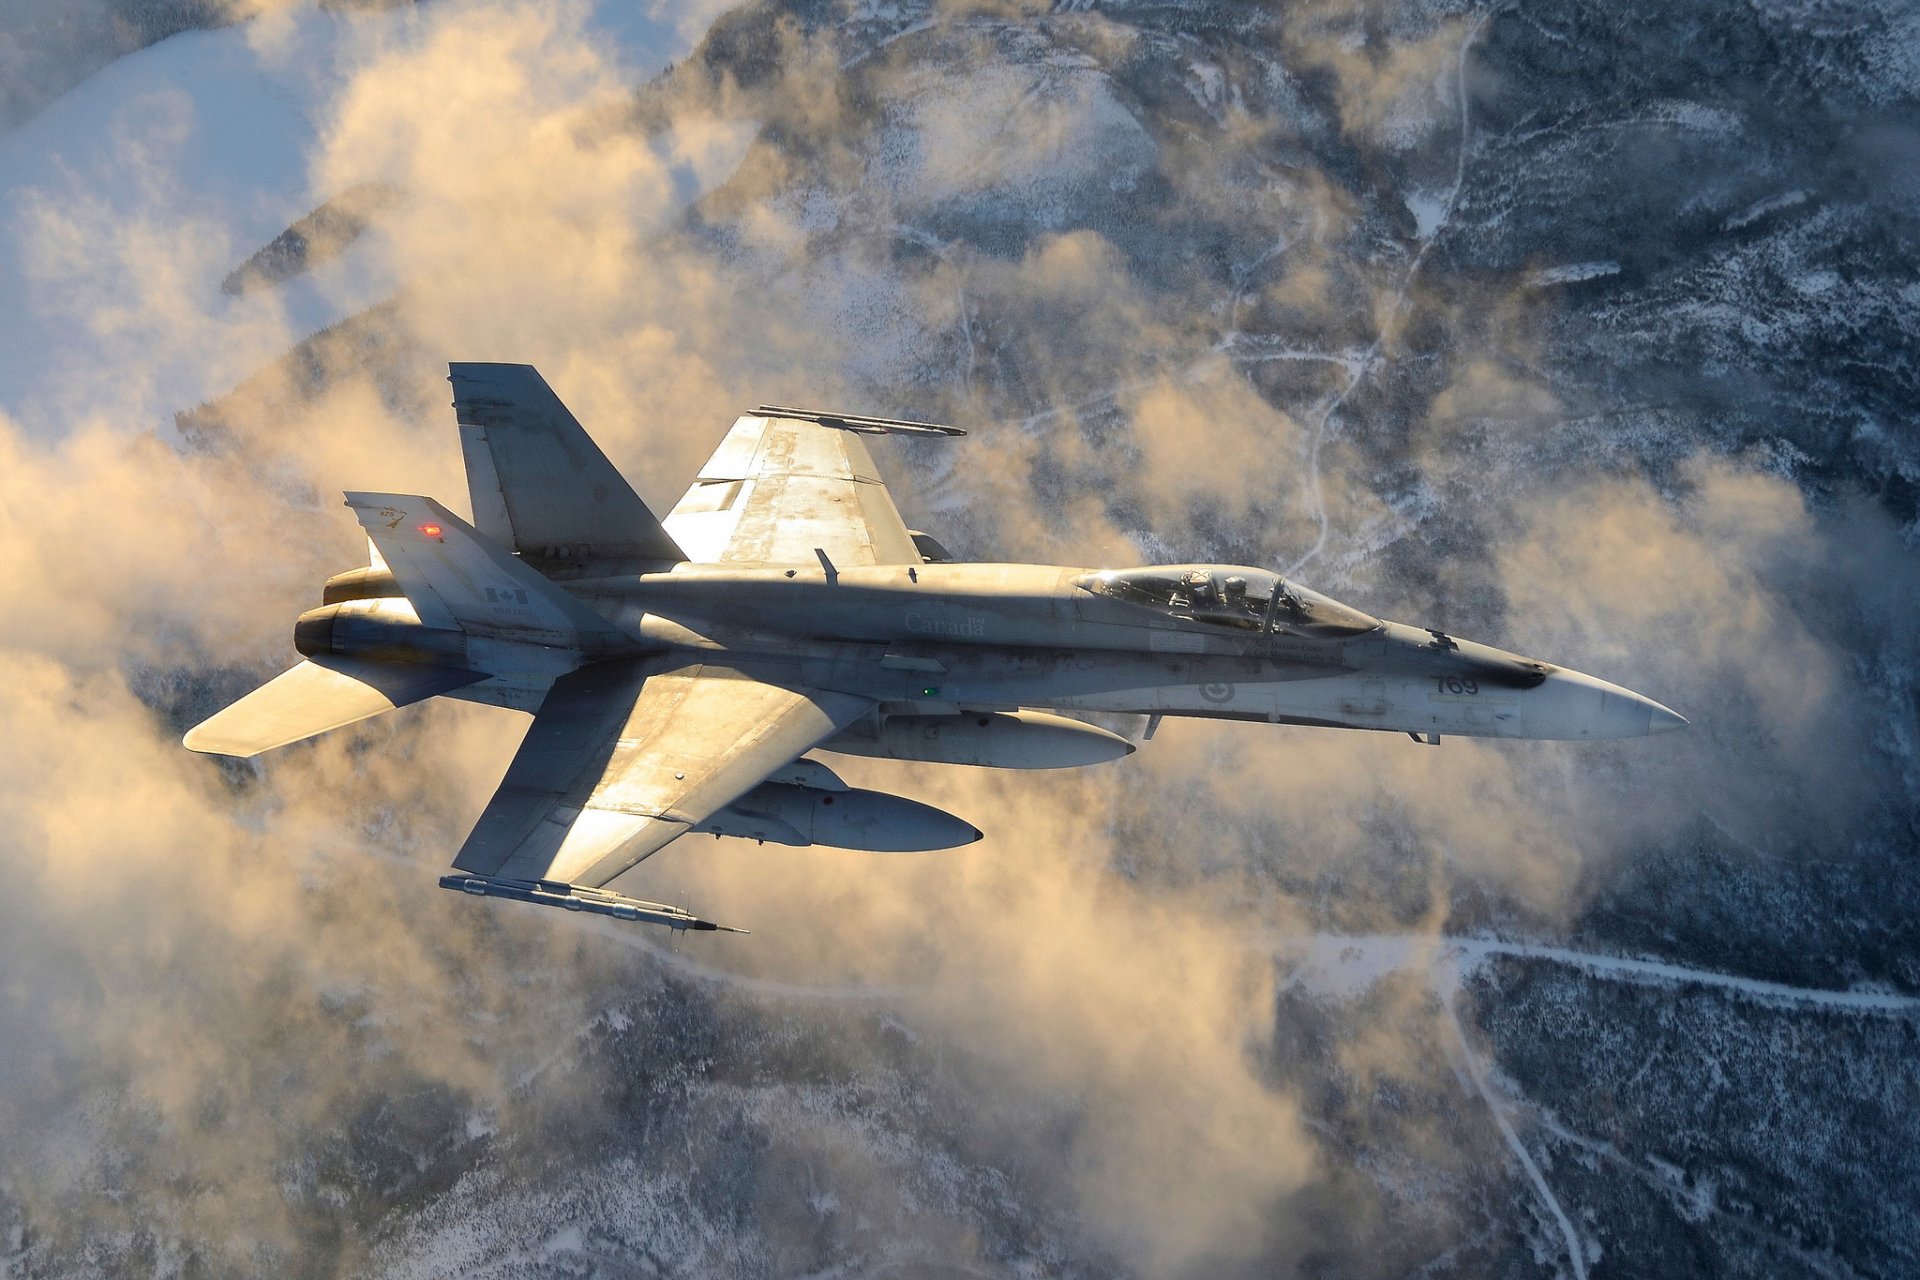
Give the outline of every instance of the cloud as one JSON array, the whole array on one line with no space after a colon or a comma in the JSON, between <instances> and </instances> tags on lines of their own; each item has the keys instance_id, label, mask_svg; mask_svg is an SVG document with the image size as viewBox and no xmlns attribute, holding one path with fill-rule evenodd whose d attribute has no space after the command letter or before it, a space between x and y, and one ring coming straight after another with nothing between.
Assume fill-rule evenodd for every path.
<instances>
[{"instance_id":1,"label":"cloud","mask_svg":"<svg viewBox=\"0 0 1920 1280\"><path fill-rule=\"evenodd\" d=\"M199 303L206 281L223 275L239 255L216 211L183 187L171 168L189 135L200 126L190 97L163 88L141 96L110 120L113 174L66 173L61 184L22 190L9 213L19 242L21 283L41 321L69 325L89 339L87 350L53 352L67 383L42 409L69 421L92 414L127 421L201 380L232 383L286 349L295 335L277 298L256 298L228 309Z\"/></svg>"},{"instance_id":2,"label":"cloud","mask_svg":"<svg viewBox=\"0 0 1920 1280\"><path fill-rule=\"evenodd\" d=\"M10 565L9 607L0 623L0 657L10 673L0 694L0 806L9 834L0 851L13 892L0 912L0 1124L10 1136L0 1163L6 1196L56 1258L100 1230L165 1241L225 1263L296 1255L317 1241L317 1206L350 1181L310 1162L340 1119L431 1082L479 1108L499 1102L511 1073L545 1053L544 1040L583 1014L574 960L522 953L536 970L576 976L477 1044L474 1027L521 997L486 975L520 950L434 923L447 908L410 891L439 860L415 867L407 850L448 848L472 816L468 793L489 787L511 746L483 716L446 710L295 749L288 770L214 767L178 747L178 731L289 657L290 616L313 601L317 576L351 563L359 538L275 481L282 457L185 451L149 433L128 434L101 415L45 442L0 416L0 546ZM317 400L309 430L354 403L351 391ZM441 779L423 790L408 776L421 768Z\"/></svg>"},{"instance_id":3,"label":"cloud","mask_svg":"<svg viewBox=\"0 0 1920 1280\"><path fill-rule=\"evenodd\" d=\"M289 345L290 333L271 301L234 307L203 286L237 256L218 223L179 216L167 169L168 149L197 124L163 98L118 141L116 163L139 178L121 206L90 200L85 183L44 191L22 210L35 285L125 350L116 378L75 377L47 433L0 418L0 542L12 567L0 652L12 673L0 702L9 733L0 806L7 818L6 995L0 1006L4 1194L47 1257L76 1256L100 1229L241 1268L343 1245L325 1206L344 1194L367 1222L394 1184L364 1185L335 1135L401 1100L459 1132L462 1112L500 1107L515 1079L588 1015L615 957L524 918L475 934L428 883L496 780L514 744L510 715L434 707L297 749L258 768L222 767L179 748L179 730L292 658L287 630L325 575L361 560L364 544L336 505L341 487L381 483L456 496L459 464L445 405L444 347L470 343L516 358L529 333L565 327L560 299L580 297L597 363L549 362L549 372L594 419L654 428L682 396L728 401L724 389L664 380L644 418L626 411L629 377L693 367L664 324L630 324L618 288L677 283L673 271L639 275L643 253L615 227L627 217L658 231L676 167L708 162L696 120L658 154L643 138L590 161L593 141L569 131L618 89L577 28L561 48L528 6L430 20L422 47L372 52L337 95L340 135L409 195L383 228L389 243L440 272L379 317L354 321L190 420L186 442L134 411L175 366L232 383ZM437 100L463 109L471 159L526 171L503 208L487 204L484 174L437 166L440 137L404 134L379 147L358 131L414 113L421 131L462 126ZM447 56L463 24L492 64ZM488 116L488 98L458 96L472 75L514 108ZM627 178L582 202L590 173ZM641 313L663 317L687 302L684 288ZM519 329L489 319L517 296ZM439 77L422 98L401 76Z\"/></svg>"},{"instance_id":4,"label":"cloud","mask_svg":"<svg viewBox=\"0 0 1920 1280\"><path fill-rule=\"evenodd\" d=\"M1865 651L1898 689L1915 592L1900 533L1870 508L1822 513L1754 460L1698 455L1653 478L1569 447L1533 474L1565 406L1531 364L1537 313L1512 304L1425 375L1323 427L1402 278L1352 248L1371 216L1363 198L1303 159L1238 209L1223 180L1283 132L1228 122L1243 144L1219 165L1150 137L1084 67L1044 107L1034 131L978 146L962 90L998 47L962 31L935 77L868 59L840 93L833 42L789 25L766 31L760 78L679 76L641 108L583 6L476 2L367 28L333 90L310 172L315 199L374 180L402 193L359 246L403 285L393 300L248 379L294 332L266 298L233 313L212 287L246 247L154 195L121 208L54 191L29 208L40 283L125 342L125 379L149 385L180 363L239 387L172 435L107 380L77 378L51 437L0 418L0 557L11 567L0 695L0 866L15 888L0 905L0 1169L39 1238L76 1251L89 1231L168 1233L242 1271L314 1251L350 1269L382 1221L446 1202L412 1157L451 1179L489 1156L526 1197L571 1162L564 1135L610 1129L627 1090L745 1098L778 1170L817 1154L821 1195L911 1226L931 1256L1003 1263L962 1195L908 1195L888 1143L1000 1172L1045 1229L1141 1275L1271 1273L1394 1218L1395 1191L1355 1173L1357 1150L1442 1166L1470 1147L1428 987L1410 981L1334 1009L1285 986L1273 943L1321 929L1437 935L1496 909L1543 928L1576 921L1608 873L1703 810L1756 845L1863 820L1874 788L1907 786L1835 745L1901 731L1852 664ZM989 829L983 845L910 859L690 840L640 867L629 887L756 928L751 939L702 940L696 961L751 980L694 996L644 1070L612 1055L609 1010L668 971L569 919L457 900L428 885L503 771L521 720L465 706L414 710L237 768L187 755L178 731L285 662L292 617L363 550L336 493L360 484L458 497L462 483L442 372L446 358L532 360L655 504L668 503L738 409L759 399L887 397L979 428L954 445L880 447L906 511L967 554L1098 563L1213 556L1277 565L1313 540L1312 457L1333 537L1315 568L1390 610L1640 686L1696 718L1692 734L1613 747L1449 741L1435 751L1393 736L1173 721L1129 761L1068 777L834 761L852 783L915 794ZM1178 195L1257 250L1221 268L1145 262L1122 225L1058 225L999 240L960 214L1034 192L1066 154L1148 155ZM1343 127L1396 146L1420 134L1463 33L1456 25L1367 36L1320 13L1295 72L1336 74ZM892 1069L952 1109L932 1117L784 1107L787 1066L849 1091ZM906 1049L861 1017L820 1014L751 982L881 987ZM164 187L169 132L192 127L163 101L121 143L122 162ZM647 1175L692 1183L705 1129L684 1146L617 1133ZM910 95L922 152L886 153L888 94ZM1483 300L1451 281L1413 299L1456 325ZM794 1214L792 1187L767 1174L737 1213ZM1851 603L1884 581L1868 644L1845 632ZM997 110L1015 110L1032 69L986 85ZM688 217L675 193L738 166ZM1420 333L1383 343L1384 358L1426 360ZM381 1147L396 1117L422 1117L423 1138ZM819 1049L795 1066L765 1046L789 1035ZM741 1034L717 1049L691 1043L716 1023Z\"/></svg>"},{"instance_id":5,"label":"cloud","mask_svg":"<svg viewBox=\"0 0 1920 1280\"><path fill-rule=\"evenodd\" d=\"M702 457L757 370L834 364L810 329L670 235L676 172L722 163L740 128L690 113L659 140L600 127L627 84L592 48L579 11L506 5L429 18L372 47L335 96L335 122L314 164L319 192L367 176L392 181L406 202L382 216L378 240L409 287L379 318L352 321L191 420L188 446L123 426L144 397L113 381L77 380L51 441L4 421L4 545L15 584L0 647L15 675L0 700L12 736L3 799L8 826L7 972L46 978L10 984L3 1012L6 1195L46 1251L81 1250L97 1226L238 1265L322 1245L329 1198L352 1196L362 1233L387 1189L358 1187L333 1135L396 1098L440 1097L456 1131L462 1110L500 1108L512 1083L601 998L615 954L523 915L495 934L426 885L496 781L514 742L511 716L435 708L296 749L255 769L224 769L178 748L179 729L290 657L286 630L326 573L354 564L362 548L333 495L352 483L459 492L441 363L447 355L535 359L634 473L672 483ZM289 339L271 307L224 319L201 282L231 265L233 246L211 225L170 216L165 151L194 121L163 109L120 142L118 162L147 176L127 208L51 190L30 207L34 277L90 325L126 335L125 381L142 384L178 361L235 381Z\"/></svg>"},{"instance_id":6,"label":"cloud","mask_svg":"<svg viewBox=\"0 0 1920 1280\"><path fill-rule=\"evenodd\" d=\"M1437 20L1416 8L1388 3L1335 3L1303 5L1289 11L1285 37L1293 58L1304 68L1320 70L1331 75L1341 128L1349 138L1396 152L1409 152L1427 142L1451 114L1454 73L1464 38L1476 27L1474 18L1460 17Z\"/></svg>"},{"instance_id":7,"label":"cloud","mask_svg":"<svg viewBox=\"0 0 1920 1280\"><path fill-rule=\"evenodd\" d=\"M1515 616L1530 618L1540 641L1600 669L1634 670L1638 681L1696 718L1693 742L1705 744L1668 763L1668 781L1622 825L1647 838L1697 807L1756 846L1818 835L1871 808L1871 793L1888 783L1859 756L1833 747L1864 735L1875 713L1849 686L1849 658L1836 628L1852 557L1817 524L1802 495L1784 480L1721 460L1694 459L1684 468L1685 499L1665 500L1643 482L1599 478L1540 503L1503 559ZM1889 563L1896 582L1910 573ZM1839 570L1842 582L1820 580Z\"/></svg>"},{"instance_id":8,"label":"cloud","mask_svg":"<svg viewBox=\"0 0 1920 1280\"><path fill-rule=\"evenodd\" d=\"M893 188L904 210L919 212L946 210L961 217L995 218L995 205L1007 209L1026 227L1049 227L1078 212L1078 196L1091 182L1125 189L1143 180L1154 162L1153 146L1145 130L1115 95L1111 82L1088 66L1082 74L1062 74L1061 67L998 59L989 40L1018 38L995 32L981 37L985 49L960 49L955 60L890 77L888 93L902 101L906 115L899 123L900 155L885 155L871 176Z\"/></svg>"},{"instance_id":9,"label":"cloud","mask_svg":"<svg viewBox=\"0 0 1920 1280\"><path fill-rule=\"evenodd\" d=\"M1065 1184L1103 1242L1156 1274L1181 1273L1205 1261L1252 1257L1268 1244L1262 1222L1315 1175L1315 1157L1292 1096L1265 1076L1263 1047L1273 1036L1274 976L1271 960L1246 943L1258 923L1284 928L1289 910L1284 903L1254 909L1223 886L1206 893L1160 892L1112 874L1114 822L1131 807L1132 780L1116 767L1065 777L954 770L908 782L905 766L832 758L850 781L911 792L991 827L990 843L938 854L904 857L723 847L672 870L645 865L631 878L648 885L690 873L699 896L763 923L753 950L728 959L761 974L809 974L819 982L908 983L899 1005L915 1026L937 1036L955 1058L978 1108L967 1144L992 1163ZM1029 1131L1017 1117L1034 1108L1055 1118L1042 1134ZM1194 837L1211 840L1215 826L1197 823Z\"/></svg>"}]
</instances>

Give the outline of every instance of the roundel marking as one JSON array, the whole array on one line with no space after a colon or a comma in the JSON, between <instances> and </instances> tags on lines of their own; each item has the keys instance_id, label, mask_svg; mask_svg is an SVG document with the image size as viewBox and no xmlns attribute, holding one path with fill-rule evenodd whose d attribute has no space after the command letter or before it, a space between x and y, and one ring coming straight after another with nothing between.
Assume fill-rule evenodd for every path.
<instances>
[{"instance_id":1,"label":"roundel marking","mask_svg":"<svg viewBox=\"0 0 1920 1280\"><path fill-rule=\"evenodd\" d=\"M1199 690L1203 698L1215 703L1227 703L1235 696L1235 686L1230 682L1209 682L1200 686Z\"/></svg>"}]
</instances>

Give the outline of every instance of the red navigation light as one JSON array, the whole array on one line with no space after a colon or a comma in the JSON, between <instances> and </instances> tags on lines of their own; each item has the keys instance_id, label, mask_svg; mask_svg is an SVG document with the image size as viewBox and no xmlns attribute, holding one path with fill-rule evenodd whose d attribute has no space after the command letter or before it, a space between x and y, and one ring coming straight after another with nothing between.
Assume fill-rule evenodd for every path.
<instances>
[{"instance_id":1,"label":"red navigation light","mask_svg":"<svg viewBox=\"0 0 1920 1280\"><path fill-rule=\"evenodd\" d=\"M442 525L435 523L425 523L418 526L418 532L430 538L438 538L443 534Z\"/></svg>"}]
</instances>

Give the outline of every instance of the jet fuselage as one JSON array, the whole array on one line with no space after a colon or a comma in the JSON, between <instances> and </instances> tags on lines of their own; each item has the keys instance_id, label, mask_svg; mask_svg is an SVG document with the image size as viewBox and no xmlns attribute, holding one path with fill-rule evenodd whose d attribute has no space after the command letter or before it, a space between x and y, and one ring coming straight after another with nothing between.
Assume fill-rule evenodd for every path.
<instances>
[{"instance_id":1,"label":"jet fuselage","mask_svg":"<svg viewBox=\"0 0 1920 1280\"><path fill-rule=\"evenodd\" d=\"M621 627L643 649L680 649L710 654L715 666L737 661L789 670L795 681L877 698L891 712L932 714L1019 707L1232 719L1452 735L1576 740L1640 736L1682 726L1682 718L1638 694L1584 674L1424 629L1364 617L1367 629L1329 636L1289 634L1277 629L1235 629L1098 595L1084 586L1099 570L1010 564L929 564L917 566L720 566L688 564L661 573L569 583L570 589ZM1259 572L1229 566L1198 566L1222 579Z\"/></svg>"}]
</instances>

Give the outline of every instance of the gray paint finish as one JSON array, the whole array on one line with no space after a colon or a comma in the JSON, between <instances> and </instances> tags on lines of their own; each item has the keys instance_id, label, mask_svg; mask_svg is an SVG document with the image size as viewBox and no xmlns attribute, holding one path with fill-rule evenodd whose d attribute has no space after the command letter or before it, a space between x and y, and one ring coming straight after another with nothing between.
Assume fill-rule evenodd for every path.
<instances>
[{"instance_id":1,"label":"gray paint finish","mask_svg":"<svg viewBox=\"0 0 1920 1280\"><path fill-rule=\"evenodd\" d=\"M404 599L348 600L302 616L299 636L314 658L189 733L192 749L247 755L436 693L537 709L522 745L443 884L467 892L690 928L713 927L676 909L594 892L689 830L887 850L963 843L981 834L966 821L899 797L849 790L805 752L814 749L965 766L1039 769L1123 759L1136 744L1056 712L1121 712L1400 732L1430 744L1447 735L1580 740L1643 736L1684 726L1677 714L1621 686L1495 648L1370 616L1258 567L1186 564L1127 570L929 562L896 510L862 437L896 430L944 435L926 424L808 411L765 410L738 419L662 527L531 368L459 363L452 371L478 529L425 496L351 492L347 499Z\"/></svg>"},{"instance_id":2,"label":"gray paint finish","mask_svg":"<svg viewBox=\"0 0 1920 1280\"><path fill-rule=\"evenodd\" d=\"M510 532L509 548L533 560L578 560L599 567L630 562L677 562L685 558L650 511L535 369L526 365L461 362L450 365L456 417L461 427L476 520L494 539Z\"/></svg>"},{"instance_id":3,"label":"gray paint finish","mask_svg":"<svg viewBox=\"0 0 1920 1280\"><path fill-rule=\"evenodd\" d=\"M859 434L795 418L744 416L738 420L667 519L666 525L694 562L816 564L816 551L823 551L836 566L918 565L922 558Z\"/></svg>"}]
</instances>

